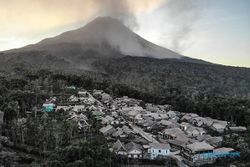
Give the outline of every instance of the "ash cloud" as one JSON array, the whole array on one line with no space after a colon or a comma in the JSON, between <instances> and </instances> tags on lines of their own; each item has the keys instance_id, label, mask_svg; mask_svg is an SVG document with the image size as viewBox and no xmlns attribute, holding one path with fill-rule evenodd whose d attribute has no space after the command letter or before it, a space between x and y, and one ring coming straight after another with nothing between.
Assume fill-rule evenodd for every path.
<instances>
[{"instance_id":1,"label":"ash cloud","mask_svg":"<svg viewBox=\"0 0 250 167\"><path fill-rule=\"evenodd\" d=\"M199 19L200 15L200 9L197 4L197 1L185 0L161 0L154 4L150 4L151 6L155 5L159 7L154 10L159 13L160 22L155 26L160 27L162 43L169 48L180 53L186 50L193 42L190 41L194 27L195 23ZM145 29L145 27L140 27L136 19L136 11L133 7L133 2L126 0L101 0L103 1L96 0L96 4L99 9L97 15L102 16L110 16L118 19L122 21L125 25L129 26L132 30L139 29ZM168 28L169 28L168 24L171 25L170 31L163 32L165 28L164 25ZM139 7L144 3L137 1ZM152 21L152 24L154 24L154 21L149 19L148 22ZM152 31L157 31L156 29ZM146 0L144 1L146 4ZM158 19L157 17L154 19Z\"/></svg>"},{"instance_id":2,"label":"ash cloud","mask_svg":"<svg viewBox=\"0 0 250 167\"><path fill-rule=\"evenodd\" d=\"M201 9L198 7L197 2L188 0L168 0L161 8L160 6L161 13L163 17L168 23L173 25L173 26L168 34L161 34L166 38L165 40L168 44L171 49L180 53L186 50L193 42L190 42L190 38L194 29L194 27L195 23L199 20L201 13Z\"/></svg>"},{"instance_id":3,"label":"ash cloud","mask_svg":"<svg viewBox=\"0 0 250 167\"><path fill-rule=\"evenodd\" d=\"M72 1L64 0L60 0L60 4L57 0L21 0L17 2L11 1L0 1L0 22L2 23L1 28L0 36L5 37L10 37L24 39L21 41L27 41L14 46L20 46L40 40L41 37L45 38L50 36L55 35L72 28L77 28L81 25L99 16L110 16L119 19L126 25L132 29L138 31L138 29L146 29L148 28L138 23L141 20L137 20L139 15L143 16L148 15L154 11L162 11L159 17L153 15L147 20L148 24L155 24L155 27L148 32L150 34L154 34L155 30L162 33L158 41L159 41L161 37L166 37L166 43L163 45L173 50L182 51L187 45L185 41L189 38L192 32L194 23L197 18L196 9L193 3L198 1L182 0L70 0ZM164 24L166 19L171 25L175 25L172 31L164 33L163 30L165 29ZM9 49L16 40L13 40L8 47L5 46L1 48ZM36 34L44 34L46 36L40 36ZM158 19L160 22L153 22ZM14 7L17 10L13 10Z\"/></svg>"},{"instance_id":4,"label":"ash cloud","mask_svg":"<svg viewBox=\"0 0 250 167\"><path fill-rule=\"evenodd\" d=\"M134 12L130 6L127 0L96 0L96 4L99 9L98 15L103 16L108 16L119 19L121 21L132 29L136 28L138 26Z\"/></svg>"}]
</instances>

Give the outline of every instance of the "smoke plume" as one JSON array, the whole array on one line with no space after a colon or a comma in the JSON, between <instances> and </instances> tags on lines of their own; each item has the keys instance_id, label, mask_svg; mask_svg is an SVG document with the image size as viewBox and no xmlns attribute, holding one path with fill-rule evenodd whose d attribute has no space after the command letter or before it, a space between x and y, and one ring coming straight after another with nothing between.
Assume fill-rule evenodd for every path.
<instances>
[{"instance_id":1,"label":"smoke plume","mask_svg":"<svg viewBox=\"0 0 250 167\"><path fill-rule=\"evenodd\" d=\"M128 26L133 29L133 28L137 27L137 24L133 9L130 7L129 2L130 1L124 0L95 0L97 6L96 6L99 10L98 9L97 15L102 16L110 16L118 19Z\"/></svg>"},{"instance_id":2,"label":"smoke plume","mask_svg":"<svg viewBox=\"0 0 250 167\"><path fill-rule=\"evenodd\" d=\"M184 0L168 0L161 8L163 19L167 21L167 24L171 24L172 28L166 33L168 34L162 34L162 36L166 38L165 41L167 44L169 48L178 52L182 52L188 48L192 43L189 39L191 37L196 21L199 19L200 15L200 9L195 2L196 1Z\"/></svg>"},{"instance_id":3,"label":"smoke plume","mask_svg":"<svg viewBox=\"0 0 250 167\"><path fill-rule=\"evenodd\" d=\"M155 11L160 11L164 17L158 23L155 27L162 29L166 29L163 25L164 19L168 20L169 23L175 25L171 32L167 32L164 34L161 30L161 36L166 37L164 46L168 47L177 51L181 51L188 45L184 42L191 34L195 20L197 19L196 8L191 0L69 0L9 0L7 1L0 1L0 18L1 26L0 37L5 40L6 45L0 49L7 49L13 47L19 47L30 43L34 43L44 38L57 35L70 29L78 28L98 16L110 16L120 20L132 29L145 29L145 25L143 28L138 22L138 15L149 15ZM157 16L152 16L153 18L145 20L150 24L154 24L154 20L157 20ZM153 29L150 33L155 33L152 31L158 31L157 29ZM20 40L20 44L16 42Z\"/></svg>"},{"instance_id":4,"label":"smoke plume","mask_svg":"<svg viewBox=\"0 0 250 167\"><path fill-rule=\"evenodd\" d=\"M155 2L144 0L143 2L140 0L135 1L129 0L101 0L103 1L96 0L96 4L98 4L98 10L97 15L104 15L114 17L120 20L132 29L145 29L148 27L140 27L140 24L137 23L137 14L142 11L145 13L155 13L151 10L156 10L159 14L161 19L155 27L160 27L160 36L163 41L163 45L171 49L180 53L186 50L193 42L189 40L192 35L193 30L195 24L199 17L200 13L200 9L197 5L197 1L185 0L163 0ZM151 18L146 21L154 23L154 19ZM138 6L141 6L142 10L139 10ZM169 30L164 32L164 29L169 29ZM164 21L166 21L165 26L167 27L164 27ZM157 14L155 19L157 20ZM158 32L158 29L154 30ZM144 1L144 6L142 5ZM168 26L171 25L171 28Z\"/></svg>"}]
</instances>

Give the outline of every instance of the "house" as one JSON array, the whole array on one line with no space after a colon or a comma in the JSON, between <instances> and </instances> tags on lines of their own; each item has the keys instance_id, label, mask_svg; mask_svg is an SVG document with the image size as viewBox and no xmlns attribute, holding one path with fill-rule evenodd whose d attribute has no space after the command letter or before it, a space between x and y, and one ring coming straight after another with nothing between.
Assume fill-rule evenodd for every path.
<instances>
[{"instance_id":1,"label":"house","mask_svg":"<svg viewBox=\"0 0 250 167\"><path fill-rule=\"evenodd\" d=\"M114 133L112 135L113 137L118 138L119 137L120 138L124 138L129 137L127 136L133 132L131 131L133 130L129 129L130 128L124 125L122 128L118 127Z\"/></svg>"},{"instance_id":2,"label":"house","mask_svg":"<svg viewBox=\"0 0 250 167\"><path fill-rule=\"evenodd\" d=\"M73 106L73 109L71 109L75 112L81 112L85 111L85 105L77 105Z\"/></svg>"},{"instance_id":3,"label":"house","mask_svg":"<svg viewBox=\"0 0 250 167\"><path fill-rule=\"evenodd\" d=\"M182 136L186 136L184 132L179 128L172 128L170 129L165 129L163 132L163 138L168 139L176 139L178 137Z\"/></svg>"},{"instance_id":4,"label":"house","mask_svg":"<svg viewBox=\"0 0 250 167\"><path fill-rule=\"evenodd\" d=\"M142 146L133 142L129 142L131 143L127 143L125 146L125 148L127 151L128 158L142 158Z\"/></svg>"},{"instance_id":5,"label":"house","mask_svg":"<svg viewBox=\"0 0 250 167\"><path fill-rule=\"evenodd\" d=\"M198 117L200 116L194 113L188 113L184 115L181 119L181 121L184 121L191 122L189 121L196 117Z\"/></svg>"},{"instance_id":6,"label":"house","mask_svg":"<svg viewBox=\"0 0 250 167\"><path fill-rule=\"evenodd\" d=\"M78 91L78 96L81 97L89 97L89 95L87 91Z\"/></svg>"},{"instance_id":7,"label":"house","mask_svg":"<svg viewBox=\"0 0 250 167\"><path fill-rule=\"evenodd\" d=\"M181 128L188 136L193 137L200 135L203 135L207 132L202 128L196 127L191 125L191 124L184 122L182 122L180 126L181 126Z\"/></svg>"},{"instance_id":8,"label":"house","mask_svg":"<svg viewBox=\"0 0 250 167\"><path fill-rule=\"evenodd\" d=\"M116 111L112 111L114 112L111 112L111 116L115 118L118 118L118 113Z\"/></svg>"},{"instance_id":9,"label":"house","mask_svg":"<svg viewBox=\"0 0 250 167\"><path fill-rule=\"evenodd\" d=\"M172 139L168 140L167 140L170 145L172 151L174 151L183 150L186 146L188 143L187 141L183 141L176 139L172 140Z\"/></svg>"},{"instance_id":10,"label":"house","mask_svg":"<svg viewBox=\"0 0 250 167\"><path fill-rule=\"evenodd\" d=\"M166 141L170 144L171 148L172 149L176 151L177 150L182 150L187 146L185 145L191 144L197 142L197 140L190 138L189 137L184 135L181 135L176 138L174 139L169 139Z\"/></svg>"},{"instance_id":11,"label":"house","mask_svg":"<svg viewBox=\"0 0 250 167\"><path fill-rule=\"evenodd\" d=\"M200 129L193 127L195 126L191 126L187 128L185 132L186 132L186 134L190 137L194 137L200 135L202 135L206 132L202 129Z\"/></svg>"},{"instance_id":12,"label":"house","mask_svg":"<svg viewBox=\"0 0 250 167\"><path fill-rule=\"evenodd\" d=\"M168 114L164 113L160 113L159 116L160 116L162 120L169 119Z\"/></svg>"},{"instance_id":13,"label":"house","mask_svg":"<svg viewBox=\"0 0 250 167\"><path fill-rule=\"evenodd\" d=\"M102 93L101 96L101 101L106 104L107 104L113 100L111 96L110 95L106 93Z\"/></svg>"},{"instance_id":14,"label":"house","mask_svg":"<svg viewBox=\"0 0 250 167\"><path fill-rule=\"evenodd\" d=\"M125 124L122 128L123 132L128 135L134 132L127 126Z\"/></svg>"},{"instance_id":15,"label":"house","mask_svg":"<svg viewBox=\"0 0 250 167\"><path fill-rule=\"evenodd\" d=\"M77 114L74 112L72 110L69 114L70 117L66 120L72 120L76 122L77 122L79 129L85 129L83 128L89 127L89 125L87 121L88 121L88 119L85 115L81 113L82 114Z\"/></svg>"},{"instance_id":16,"label":"house","mask_svg":"<svg viewBox=\"0 0 250 167\"><path fill-rule=\"evenodd\" d=\"M164 127L169 129L174 128L179 128L180 126L178 123L173 120L162 120L156 123L159 125L164 126Z\"/></svg>"},{"instance_id":17,"label":"house","mask_svg":"<svg viewBox=\"0 0 250 167\"><path fill-rule=\"evenodd\" d=\"M180 124L180 128L184 131L186 131L188 127L190 127L192 125L186 122L183 122Z\"/></svg>"},{"instance_id":18,"label":"house","mask_svg":"<svg viewBox=\"0 0 250 167\"><path fill-rule=\"evenodd\" d=\"M119 140L117 140L114 144L112 148L112 150L115 154L125 156L127 155L127 151L123 143Z\"/></svg>"},{"instance_id":19,"label":"house","mask_svg":"<svg viewBox=\"0 0 250 167\"><path fill-rule=\"evenodd\" d=\"M132 110L128 112L127 115L130 120L134 120L135 118L139 113L140 112L136 110Z\"/></svg>"},{"instance_id":20,"label":"house","mask_svg":"<svg viewBox=\"0 0 250 167\"><path fill-rule=\"evenodd\" d=\"M239 126L235 127L229 127L228 129L233 132L243 132L247 131L247 128L242 126Z\"/></svg>"},{"instance_id":21,"label":"house","mask_svg":"<svg viewBox=\"0 0 250 167\"><path fill-rule=\"evenodd\" d=\"M116 130L113 126L109 125L108 125L104 127L102 127L99 131L105 136L107 136L113 134Z\"/></svg>"},{"instance_id":22,"label":"house","mask_svg":"<svg viewBox=\"0 0 250 167\"><path fill-rule=\"evenodd\" d=\"M223 138L221 136L211 137L213 136L205 138L205 140L206 142L214 147L218 147L222 145Z\"/></svg>"},{"instance_id":23,"label":"house","mask_svg":"<svg viewBox=\"0 0 250 167\"><path fill-rule=\"evenodd\" d=\"M114 122L114 118L111 116L107 115L106 117L102 118L101 119L101 123L104 124L110 124L113 120Z\"/></svg>"},{"instance_id":24,"label":"house","mask_svg":"<svg viewBox=\"0 0 250 167\"><path fill-rule=\"evenodd\" d=\"M150 153L150 158L152 159L156 159L157 157L159 158L161 156L168 156L170 153L170 146L167 142L167 144L161 143L150 143L149 146L150 146L148 150L149 155Z\"/></svg>"},{"instance_id":25,"label":"house","mask_svg":"<svg viewBox=\"0 0 250 167\"><path fill-rule=\"evenodd\" d=\"M120 119L118 119L111 121L110 124L113 125L124 125L126 122L124 120Z\"/></svg>"},{"instance_id":26,"label":"house","mask_svg":"<svg viewBox=\"0 0 250 167\"><path fill-rule=\"evenodd\" d=\"M199 116L197 117L192 118L188 121L191 123L196 126L201 127L203 124L204 126L205 118Z\"/></svg>"},{"instance_id":27,"label":"house","mask_svg":"<svg viewBox=\"0 0 250 167\"><path fill-rule=\"evenodd\" d=\"M65 89L72 90L76 90L76 87L72 85L73 86L66 86Z\"/></svg>"},{"instance_id":28,"label":"house","mask_svg":"<svg viewBox=\"0 0 250 167\"><path fill-rule=\"evenodd\" d=\"M219 133L223 133L226 128L228 124L228 122L226 121L214 120L214 121L210 128L215 131Z\"/></svg>"},{"instance_id":29,"label":"house","mask_svg":"<svg viewBox=\"0 0 250 167\"><path fill-rule=\"evenodd\" d=\"M204 125L207 127L211 127L213 123L214 122L212 118L208 117L205 117L204 120Z\"/></svg>"},{"instance_id":30,"label":"house","mask_svg":"<svg viewBox=\"0 0 250 167\"><path fill-rule=\"evenodd\" d=\"M93 105L92 105L88 107L89 112L90 111L95 111L99 109L95 106Z\"/></svg>"},{"instance_id":31,"label":"house","mask_svg":"<svg viewBox=\"0 0 250 167\"><path fill-rule=\"evenodd\" d=\"M156 106L152 104L148 103L145 105L147 111L154 112L156 113L160 111L160 109Z\"/></svg>"},{"instance_id":32,"label":"house","mask_svg":"<svg viewBox=\"0 0 250 167\"><path fill-rule=\"evenodd\" d=\"M152 128L152 127L155 123L155 121L149 120L145 120L145 121L139 124L137 125L140 125L143 129L147 130L146 129L148 130Z\"/></svg>"},{"instance_id":33,"label":"house","mask_svg":"<svg viewBox=\"0 0 250 167\"><path fill-rule=\"evenodd\" d=\"M173 123L170 121L166 120L162 120L158 122L157 123L157 124L162 126L167 127L171 125Z\"/></svg>"},{"instance_id":34,"label":"house","mask_svg":"<svg viewBox=\"0 0 250 167\"><path fill-rule=\"evenodd\" d=\"M118 127L114 133L111 135L116 138L121 137L125 137L128 135L122 135L124 134L123 129Z\"/></svg>"},{"instance_id":35,"label":"house","mask_svg":"<svg viewBox=\"0 0 250 167\"><path fill-rule=\"evenodd\" d=\"M214 153L223 153L225 154L228 153L236 151L232 148L222 147L220 148L214 149Z\"/></svg>"},{"instance_id":36,"label":"house","mask_svg":"<svg viewBox=\"0 0 250 167\"><path fill-rule=\"evenodd\" d=\"M68 99L69 102L79 102L79 98L74 95L71 95Z\"/></svg>"},{"instance_id":37,"label":"house","mask_svg":"<svg viewBox=\"0 0 250 167\"><path fill-rule=\"evenodd\" d=\"M203 135L207 132L202 128L196 127L188 123L184 122L183 121L180 125L180 127L188 136L192 137L196 136Z\"/></svg>"},{"instance_id":38,"label":"house","mask_svg":"<svg viewBox=\"0 0 250 167\"><path fill-rule=\"evenodd\" d=\"M205 135L200 135L196 136L196 139L201 142L201 141L205 141L206 138L210 138L213 137L209 134L203 134Z\"/></svg>"},{"instance_id":39,"label":"house","mask_svg":"<svg viewBox=\"0 0 250 167\"><path fill-rule=\"evenodd\" d=\"M67 111L71 109L73 107L71 106L57 106L55 110L57 111L62 110Z\"/></svg>"},{"instance_id":40,"label":"house","mask_svg":"<svg viewBox=\"0 0 250 167\"><path fill-rule=\"evenodd\" d=\"M120 111L121 114L126 116L126 117L132 121L134 121L136 116L142 112L143 110L143 108L138 106L134 106L136 107L123 107Z\"/></svg>"},{"instance_id":41,"label":"house","mask_svg":"<svg viewBox=\"0 0 250 167\"><path fill-rule=\"evenodd\" d=\"M194 142L196 143L188 144L185 148L181 153L182 157L183 156L185 163L186 163L191 166L198 166L206 164L211 164L215 162L215 158L207 156L203 156L204 153L213 153L214 147L209 144L205 142Z\"/></svg>"},{"instance_id":42,"label":"house","mask_svg":"<svg viewBox=\"0 0 250 167\"><path fill-rule=\"evenodd\" d=\"M141 114L137 114L134 118L135 122L139 122L143 120L142 115Z\"/></svg>"},{"instance_id":43,"label":"house","mask_svg":"<svg viewBox=\"0 0 250 167\"><path fill-rule=\"evenodd\" d=\"M152 120L158 121L162 119L158 113L151 113L147 114L144 116L152 118Z\"/></svg>"},{"instance_id":44,"label":"house","mask_svg":"<svg viewBox=\"0 0 250 167\"><path fill-rule=\"evenodd\" d=\"M42 106L42 111L45 112L51 112L55 111L56 105L54 103L50 102L45 102Z\"/></svg>"},{"instance_id":45,"label":"house","mask_svg":"<svg viewBox=\"0 0 250 167\"><path fill-rule=\"evenodd\" d=\"M167 115L170 119L178 119L178 112L174 111L169 111L168 110Z\"/></svg>"}]
</instances>

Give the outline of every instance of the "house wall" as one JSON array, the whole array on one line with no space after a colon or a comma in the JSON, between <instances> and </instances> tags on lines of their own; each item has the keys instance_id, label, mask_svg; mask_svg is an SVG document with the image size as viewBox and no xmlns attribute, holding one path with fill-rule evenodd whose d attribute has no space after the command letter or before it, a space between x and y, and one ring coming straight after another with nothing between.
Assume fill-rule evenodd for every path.
<instances>
[{"instance_id":1,"label":"house wall","mask_svg":"<svg viewBox=\"0 0 250 167\"><path fill-rule=\"evenodd\" d=\"M165 156L169 155L170 151L171 150L161 149L150 148L148 151L148 152L150 155L151 159L154 159L158 156Z\"/></svg>"},{"instance_id":2,"label":"house wall","mask_svg":"<svg viewBox=\"0 0 250 167\"><path fill-rule=\"evenodd\" d=\"M205 157L201 156L202 152L196 153L192 153L191 150L183 150L181 153L181 154L183 157L186 163L191 166L198 166L206 164L211 164L215 162L215 158L203 158Z\"/></svg>"},{"instance_id":3,"label":"house wall","mask_svg":"<svg viewBox=\"0 0 250 167\"><path fill-rule=\"evenodd\" d=\"M142 152L137 150L133 150L129 152L128 153L128 157L131 158L141 158L142 156Z\"/></svg>"},{"instance_id":4,"label":"house wall","mask_svg":"<svg viewBox=\"0 0 250 167\"><path fill-rule=\"evenodd\" d=\"M48 105L43 105L43 108L42 108L44 112L53 112L55 109L55 105L54 104L50 104Z\"/></svg>"},{"instance_id":5,"label":"house wall","mask_svg":"<svg viewBox=\"0 0 250 167\"><path fill-rule=\"evenodd\" d=\"M123 155L127 155L127 152L123 151L119 151L115 154Z\"/></svg>"}]
</instances>

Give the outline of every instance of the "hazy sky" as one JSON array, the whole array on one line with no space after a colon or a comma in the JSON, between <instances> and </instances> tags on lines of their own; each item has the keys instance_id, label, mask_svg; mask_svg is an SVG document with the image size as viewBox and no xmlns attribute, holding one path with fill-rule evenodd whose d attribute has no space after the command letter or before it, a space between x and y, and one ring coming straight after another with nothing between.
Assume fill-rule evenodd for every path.
<instances>
[{"instance_id":1,"label":"hazy sky","mask_svg":"<svg viewBox=\"0 0 250 167\"><path fill-rule=\"evenodd\" d=\"M107 15L119 18L135 32L150 41L178 52L184 55L226 65L243 66L250 67L250 0L0 0L0 50L4 50L24 46L31 43L35 43L45 38L57 35L65 31L74 29L83 26L89 21L98 16Z\"/></svg>"}]
</instances>

